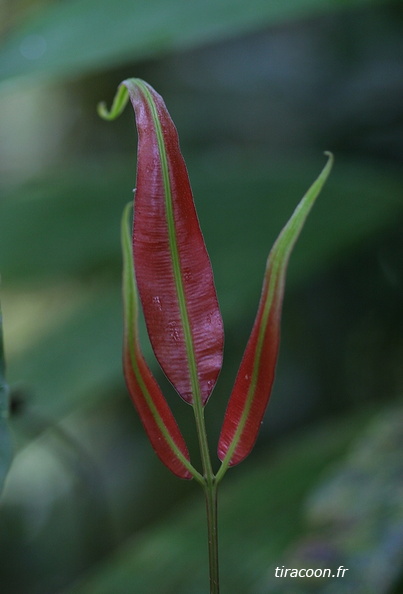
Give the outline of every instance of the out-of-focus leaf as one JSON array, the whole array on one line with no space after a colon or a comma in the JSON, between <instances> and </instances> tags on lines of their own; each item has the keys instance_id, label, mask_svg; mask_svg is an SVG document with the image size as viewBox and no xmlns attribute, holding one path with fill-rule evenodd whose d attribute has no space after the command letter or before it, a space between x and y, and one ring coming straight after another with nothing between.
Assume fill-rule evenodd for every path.
<instances>
[{"instance_id":1,"label":"out-of-focus leaf","mask_svg":"<svg viewBox=\"0 0 403 594\"><path fill-rule=\"evenodd\" d=\"M247 3L242 0L189 0L185 2L178 0L119 0L112 5L109 0L71 0L66 2L51 3L36 13L11 34L0 51L0 81L26 76L66 77L73 76L127 62L195 46L282 21L368 4L369 0L286 0L279 2L268 2L264 0L251 0ZM387 0L376 0L377 5Z\"/></svg>"},{"instance_id":2,"label":"out-of-focus leaf","mask_svg":"<svg viewBox=\"0 0 403 594\"><path fill-rule=\"evenodd\" d=\"M7 424L7 419L9 410L8 387L5 378L5 363L3 339L3 333L2 314L0 309L0 493L1 493L6 475L11 462L11 445L10 436Z\"/></svg>"},{"instance_id":3,"label":"out-of-focus leaf","mask_svg":"<svg viewBox=\"0 0 403 594\"><path fill-rule=\"evenodd\" d=\"M222 484L219 500L220 520L219 535L221 578L223 592L241 592L245 594L267 594L264 585L273 563L283 565L283 549L302 531L301 505L325 467L342 456L352 439L366 420L353 418L331 427L326 427L302 438L294 439L279 451L254 463L238 478L233 477L231 485ZM207 546L201 497L196 499L182 515L175 515L163 525L139 534L112 557L74 588L68 590L68 594L125 594L130 591L142 593L157 592L164 594L199 594L205 591L207 576Z\"/></svg>"},{"instance_id":4,"label":"out-of-focus leaf","mask_svg":"<svg viewBox=\"0 0 403 594\"><path fill-rule=\"evenodd\" d=\"M120 381L123 389L121 354L122 346L122 320L120 287L118 282L114 290L106 285L87 293L86 297L60 324L55 326L19 355L10 359L8 368L10 381L20 384L32 392L30 404L51 421L56 420L72 411L74 407L91 403L98 398L102 397ZM60 307L64 306L61 300Z\"/></svg>"},{"instance_id":5,"label":"out-of-focus leaf","mask_svg":"<svg viewBox=\"0 0 403 594\"><path fill-rule=\"evenodd\" d=\"M47 178L33 179L25 185L15 187L9 192L4 188L2 192L3 196L0 202L0 266L4 283L8 285L12 280L27 281L42 281L46 278L81 278L95 273L102 274L112 263L120 280L121 257L119 240L120 218L123 207L131 197L127 189L133 181L133 163L127 162L122 166L117 164L106 168L95 166L79 167L55 173Z\"/></svg>"}]
</instances>

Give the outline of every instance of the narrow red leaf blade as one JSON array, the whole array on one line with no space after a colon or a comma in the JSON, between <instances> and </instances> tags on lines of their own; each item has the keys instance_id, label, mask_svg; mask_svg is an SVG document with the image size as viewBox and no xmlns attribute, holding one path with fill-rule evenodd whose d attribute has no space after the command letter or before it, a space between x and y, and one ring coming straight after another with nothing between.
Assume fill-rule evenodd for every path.
<instances>
[{"instance_id":1,"label":"narrow red leaf blade","mask_svg":"<svg viewBox=\"0 0 403 594\"><path fill-rule=\"evenodd\" d=\"M279 345L281 313L287 267L290 255L307 217L331 170L333 159L329 154L329 160L320 175L305 195L277 239L269 255L257 314L235 382L225 415L218 446L218 458L223 461L223 467L238 464L248 455L254 446L269 399L274 378Z\"/></svg>"},{"instance_id":2,"label":"narrow red leaf blade","mask_svg":"<svg viewBox=\"0 0 403 594\"><path fill-rule=\"evenodd\" d=\"M189 479L196 475L191 465L187 447L171 411L160 389L142 355L139 344L137 320L138 304L134 273L129 220L131 204L125 208L122 220L123 281L124 326L123 368L127 386L133 403L136 408L149 439L156 453L160 459L173 473L181 478Z\"/></svg>"},{"instance_id":3,"label":"narrow red leaf blade","mask_svg":"<svg viewBox=\"0 0 403 594\"><path fill-rule=\"evenodd\" d=\"M223 345L223 326L214 285L212 269L198 221L187 171L180 149L177 132L161 97L144 80L130 79L121 84L126 86L135 112L138 136L137 177L135 193L133 247L137 283L150 340L156 356L163 370L182 398L190 404L196 397L204 405L212 392L222 365Z\"/></svg>"}]
</instances>

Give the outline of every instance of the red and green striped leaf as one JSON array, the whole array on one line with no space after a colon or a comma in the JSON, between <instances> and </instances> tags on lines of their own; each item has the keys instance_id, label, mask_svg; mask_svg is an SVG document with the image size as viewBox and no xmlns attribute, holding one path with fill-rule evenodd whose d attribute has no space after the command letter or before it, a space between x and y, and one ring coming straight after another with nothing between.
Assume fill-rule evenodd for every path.
<instances>
[{"instance_id":1,"label":"red and green striped leaf","mask_svg":"<svg viewBox=\"0 0 403 594\"><path fill-rule=\"evenodd\" d=\"M128 79L121 85L110 114L101 108L102 116L115 117L124 108L127 90L135 112L138 136L137 177L135 194L133 248L137 284L152 347L163 370L182 398L191 404L196 397L204 405L212 392L222 365L223 343L223 326L214 285L212 269L198 221L187 171L180 149L177 132L162 98L146 83L139 79Z\"/></svg>"},{"instance_id":2,"label":"red and green striped leaf","mask_svg":"<svg viewBox=\"0 0 403 594\"><path fill-rule=\"evenodd\" d=\"M267 406L273 384L279 344L281 312L287 267L290 255L307 217L331 170L333 158L330 154L328 162L317 179L305 195L277 239L268 257L261 296L257 314L235 382L228 404L219 440L218 455L223 462L222 473L228 465L232 466L242 461L252 451Z\"/></svg>"},{"instance_id":3,"label":"red and green striped leaf","mask_svg":"<svg viewBox=\"0 0 403 594\"><path fill-rule=\"evenodd\" d=\"M132 400L136 408L149 439L155 451L161 460L173 473L181 478L189 479L196 474L190 462L188 449L170 409L158 385L144 359L139 346L137 321L138 313L138 303L134 272L129 220L132 204L128 204L124 211L122 221L123 281L124 327L123 367L127 386Z\"/></svg>"}]
</instances>

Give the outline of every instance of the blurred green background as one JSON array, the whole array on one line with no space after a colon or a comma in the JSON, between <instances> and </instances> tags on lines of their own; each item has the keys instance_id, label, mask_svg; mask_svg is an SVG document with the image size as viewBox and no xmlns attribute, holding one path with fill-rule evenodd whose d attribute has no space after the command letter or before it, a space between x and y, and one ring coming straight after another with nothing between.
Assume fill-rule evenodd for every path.
<instances>
[{"instance_id":1,"label":"blurred green background","mask_svg":"<svg viewBox=\"0 0 403 594\"><path fill-rule=\"evenodd\" d=\"M97 119L96 104L101 100L111 101L119 81L132 76L146 78L163 96L177 126L213 268L226 330L225 364L206 412L213 456L226 402L255 315L267 253L281 228L326 161L322 151L333 150L337 163L292 255L284 309L281 351L275 388L255 451L248 460L226 476L220 496L220 547L223 594L318 593L400 594L403 590L403 412L403 269L403 6L400 0L147 0L0 0L0 253L1 295L10 403L9 434L2 414L0 421L0 485L6 473L11 443L15 454L0 501L0 590L2 594L206 594L208 587L207 551L202 495L194 484L174 479L153 454L126 393L121 371L120 216L135 184L136 133L130 109L113 125ZM172 391L154 363L154 368L197 460L191 411ZM338 568L349 568L344 578L275 579L275 567ZM7 390L0 390L0 413L8 407Z\"/></svg>"}]
</instances>

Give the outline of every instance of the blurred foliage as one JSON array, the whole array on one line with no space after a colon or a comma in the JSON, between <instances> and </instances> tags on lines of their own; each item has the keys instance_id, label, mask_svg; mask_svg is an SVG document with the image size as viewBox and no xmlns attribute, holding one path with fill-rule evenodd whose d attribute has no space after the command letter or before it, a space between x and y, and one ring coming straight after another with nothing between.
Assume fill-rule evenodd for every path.
<instances>
[{"instance_id":1,"label":"blurred foliage","mask_svg":"<svg viewBox=\"0 0 403 594\"><path fill-rule=\"evenodd\" d=\"M50 4L37 14L31 15L11 34L0 56L0 81L26 75L64 76L102 69L124 62L131 63L133 55L140 59L176 50L182 50L207 41L224 38L249 29L290 19L366 3L366 0L349 0L342 2L331 0L284 0L280 5L262 0L252 0L247 4L239 0L203 0L192 0L182 3L177 0L150 0L146 3L119 0L111 27L110 0L71 0ZM108 43L105 43L105 30L108 30Z\"/></svg>"},{"instance_id":2,"label":"blurred foliage","mask_svg":"<svg viewBox=\"0 0 403 594\"><path fill-rule=\"evenodd\" d=\"M347 567L348 574L335 580L286 578L281 580L273 578L274 570L270 572L267 584L268 591L279 594L292 586L294 594L316 592L318 586L311 583L317 581L323 594L340 593L366 593L372 591L380 594L389 592L398 579L401 572L400 562L403 554L403 501L402 497L403 479L402 435L403 411L401 406L392 408L376 418L354 443L345 459L310 495L306 504L306 524L303 537L298 539L284 557L285 567L332 568L333 573L340 566Z\"/></svg>"},{"instance_id":3,"label":"blurred foliage","mask_svg":"<svg viewBox=\"0 0 403 594\"><path fill-rule=\"evenodd\" d=\"M9 414L9 401L8 386L5 379L5 361L3 339L3 327L1 309L0 312L0 495L2 490L5 478L11 462L11 440L7 422Z\"/></svg>"},{"instance_id":4,"label":"blurred foliage","mask_svg":"<svg viewBox=\"0 0 403 594\"><path fill-rule=\"evenodd\" d=\"M346 450L367 419L356 417L336 424L325 426L309 435L303 434L285 442L282 447L250 462L247 473L240 473L220 489L219 501L220 515L222 592L253 594L272 592L266 585L271 573L272 559L283 558L285 546L305 528L300 508L310 490L327 465L332 465L345 456ZM106 594L112 591L123 594L131 587L133 591L189 594L206 592L207 568L199 561L203 556L204 519L200 509L201 496L191 500L184 509L174 511L161 526L149 528L148 533L135 536L106 566L100 568L70 591L75 594ZM317 448L318 442L326 436L324 448ZM154 571L157 563L160 571Z\"/></svg>"},{"instance_id":5,"label":"blurred foliage","mask_svg":"<svg viewBox=\"0 0 403 594\"><path fill-rule=\"evenodd\" d=\"M401 484L402 480L401 434L402 408L390 410L366 427L362 417L325 427L308 437L303 435L252 466L247 475L234 480L222 490L221 504L222 560L223 592L243 592L247 594L284 593L343 592L388 592L398 576L403 545ZM153 528L128 542L112 561L69 591L73 594L106 594L112 591L123 594L129 590L160 592L164 594L191 594L205 591L206 570L200 563L204 529L202 519L196 510L197 502L193 500L184 511L173 513L161 527ZM348 576L336 580L304 579L279 579L274 577L275 568L269 559L280 558L286 567L331 568L334 572L341 564L348 568ZM329 465L333 476L322 476L322 483L307 496L318 478ZM302 532L289 553L286 545ZM325 436L326 446L319 450L316 443ZM385 484L389 485L390 491L385 498ZM305 509L301 516L301 500ZM156 562L161 571L155 572Z\"/></svg>"},{"instance_id":6,"label":"blurred foliage","mask_svg":"<svg viewBox=\"0 0 403 594\"><path fill-rule=\"evenodd\" d=\"M121 375L120 216L135 184L135 134L129 111L114 125L99 121L94 108L99 100L110 101L120 80L131 75L147 79L163 96L178 129L214 271L226 329L225 365L206 412L213 452L226 401L253 320L267 254L277 234L324 163L323 150L332 150L336 157L335 169L309 220L291 260L284 312L282 345L275 389L254 455L225 479L220 500L223 592L266 594L273 581L273 567L297 563L321 567L316 558L332 549L356 581L310 582L310 593L359 591L398 594L401 552L400 409L384 413L403 393L403 235L403 75L402 3L397 1L333 0L241 1L161 0L106 3L102 0L0 0L0 269L15 459L6 480L0 507L0 580L2 594L29 594L125 592L199 593L207 590L207 560L202 499L193 485L172 478L152 453L127 396ZM192 450L195 445L191 411L181 403L152 362ZM9 459L9 436L0 420L0 483ZM4 389L0 394L0 417L9 406ZM372 429L359 437L372 409ZM370 574L376 587L366 584Z\"/></svg>"}]
</instances>

